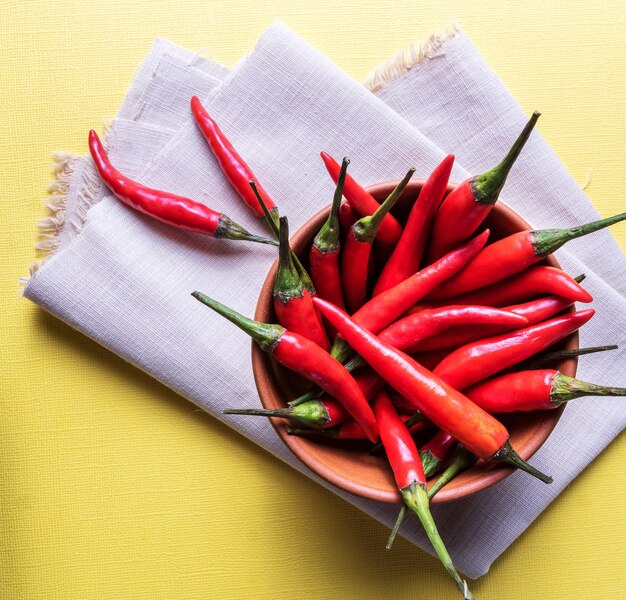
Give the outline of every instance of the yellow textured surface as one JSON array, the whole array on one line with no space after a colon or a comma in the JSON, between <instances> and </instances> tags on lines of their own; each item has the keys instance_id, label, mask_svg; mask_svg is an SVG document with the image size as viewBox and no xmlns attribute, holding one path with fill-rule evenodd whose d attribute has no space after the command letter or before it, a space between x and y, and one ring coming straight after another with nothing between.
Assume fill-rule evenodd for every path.
<instances>
[{"instance_id":1,"label":"yellow textured surface","mask_svg":"<svg viewBox=\"0 0 626 600\"><path fill-rule=\"evenodd\" d=\"M365 1L344 3L333 1L193 2L4 0L0 2L2 227L0 261L2 308L0 312L0 599L115 599L456 598L456 593L436 561L400 539L391 553L384 552L386 529L197 410L162 386L24 300L18 301L17 282L33 258L34 223L41 215L54 149L86 151L86 132L104 117L114 115L136 68L158 35L231 64L248 51L260 32L278 16L358 79L396 50L441 28L456 17L526 110L542 109L541 130L581 185L594 170L588 194L603 216L623 210L626 157L626 4L621 0L590 2ZM481 600L541 598L623 599L626 587L624 463L626 446L622 437L594 462L495 564L489 573L472 588ZM614 228L622 248L626 248L626 227Z\"/></svg>"}]
</instances>

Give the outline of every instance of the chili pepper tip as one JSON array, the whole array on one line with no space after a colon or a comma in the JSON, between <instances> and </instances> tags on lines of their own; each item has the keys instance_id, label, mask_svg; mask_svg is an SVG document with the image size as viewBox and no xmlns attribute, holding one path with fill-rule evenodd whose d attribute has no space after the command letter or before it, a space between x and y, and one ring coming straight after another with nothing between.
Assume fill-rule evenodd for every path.
<instances>
[{"instance_id":1,"label":"chili pepper tip","mask_svg":"<svg viewBox=\"0 0 626 600\"><path fill-rule=\"evenodd\" d=\"M385 548L387 551L391 550L393 543L406 514L406 505L403 505L400 509L397 518L391 531Z\"/></svg>"}]
</instances>

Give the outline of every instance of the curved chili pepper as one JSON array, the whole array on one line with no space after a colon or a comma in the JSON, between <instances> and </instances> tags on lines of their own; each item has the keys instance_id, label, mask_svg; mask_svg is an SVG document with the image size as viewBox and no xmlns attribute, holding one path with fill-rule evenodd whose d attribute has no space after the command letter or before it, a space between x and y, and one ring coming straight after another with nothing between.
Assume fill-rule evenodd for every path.
<instances>
[{"instance_id":1,"label":"curved chili pepper","mask_svg":"<svg viewBox=\"0 0 626 600\"><path fill-rule=\"evenodd\" d=\"M317 429L287 428L288 434L303 437L317 437L330 439L349 440L366 440L367 437L361 426L355 421L350 419L333 428ZM411 417L404 415L400 417L413 436L424 431L432 426L428 421L423 420L409 426L406 423Z\"/></svg>"},{"instance_id":2,"label":"curved chili pepper","mask_svg":"<svg viewBox=\"0 0 626 600\"><path fill-rule=\"evenodd\" d=\"M248 318L205 295L199 292L193 292L192 296L216 312L230 321L255 340L263 351L270 353L277 362L305 378L318 384L321 388L340 402L347 411L362 427L371 441L376 442L378 435L377 428L372 410L357 383L347 370L324 350L316 344L296 333L291 332L276 324L266 324Z\"/></svg>"},{"instance_id":3,"label":"curved chili pepper","mask_svg":"<svg viewBox=\"0 0 626 600\"><path fill-rule=\"evenodd\" d=\"M626 212L614 216L575 227L564 229L529 230L518 232L495 242L485 248L469 263L465 269L433 292L430 297L434 299L454 296L493 284L522 271L545 258L569 241L610 226L626 219Z\"/></svg>"},{"instance_id":4,"label":"curved chili pepper","mask_svg":"<svg viewBox=\"0 0 626 600\"><path fill-rule=\"evenodd\" d=\"M442 334L436 334L424 340L418 345L412 347L408 351L425 351L457 348L471 342L520 328L515 324L503 324L478 326L473 325L464 325L448 329ZM571 300L557 296L550 296L521 304L509 306L505 310L517 315L526 319L526 325L534 324L545 320L561 312L573 304Z\"/></svg>"},{"instance_id":5,"label":"curved chili pepper","mask_svg":"<svg viewBox=\"0 0 626 600\"><path fill-rule=\"evenodd\" d=\"M291 332L300 334L326 350L330 350L330 345L320 317L312 303L312 296L302 282L299 274L292 260L292 255L289 243L289 237L288 222L286 217L280 217L279 262L273 290L274 308L279 323Z\"/></svg>"},{"instance_id":6,"label":"curved chili pepper","mask_svg":"<svg viewBox=\"0 0 626 600\"><path fill-rule=\"evenodd\" d=\"M443 160L434 170L425 182L412 208L400 237L391 255L387 261L374 287L373 297L405 280L419 270L426 242L432 222L445 194L454 160L454 155L448 155Z\"/></svg>"},{"instance_id":7,"label":"curved chili pepper","mask_svg":"<svg viewBox=\"0 0 626 600\"><path fill-rule=\"evenodd\" d=\"M265 221L266 217L255 195L250 188L249 182L256 179L251 169L238 153L213 119L202 105L198 97L193 95L190 104L195 121L201 131L227 179L235 190L258 218ZM266 191L257 182L257 188L275 224L278 220L279 214L275 204Z\"/></svg>"},{"instance_id":8,"label":"curved chili pepper","mask_svg":"<svg viewBox=\"0 0 626 600\"><path fill-rule=\"evenodd\" d=\"M373 333L377 333L400 317L424 296L461 269L476 255L485 244L490 232L487 230L461 247L451 252L435 263L420 271L404 281L373 298L360 308L353 316L355 322ZM338 337L333 346L331 354L341 362L345 362L351 353L348 344Z\"/></svg>"},{"instance_id":9,"label":"curved chili pepper","mask_svg":"<svg viewBox=\"0 0 626 600\"><path fill-rule=\"evenodd\" d=\"M574 357L618 349L618 345L605 345L607 346L602 346L579 348L568 350L560 350L539 355L530 360L525 362L524 365L527 369L536 369L551 364L555 362Z\"/></svg>"},{"instance_id":10,"label":"curved chili pepper","mask_svg":"<svg viewBox=\"0 0 626 600\"><path fill-rule=\"evenodd\" d=\"M251 416L276 417L294 421L314 429L325 429L337 426L348 418L348 414L341 404L326 394L321 397L295 406L291 406L281 409L228 409L222 410L222 414L227 414Z\"/></svg>"},{"instance_id":11,"label":"curved chili pepper","mask_svg":"<svg viewBox=\"0 0 626 600\"><path fill-rule=\"evenodd\" d=\"M101 142L95 131L91 130L89 134L89 147L92 158L102 179L117 198L130 207L157 220L177 228L218 238L253 241L261 243L275 245L274 241L252 234L223 214L213 210L202 204L188 198L144 186L126 177L113 167Z\"/></svg>"},{"instance_id":12,"label":"curved chili pepper","mask_svg":"<svg viewBox=\"0 0 626 600\"><path fill-rule=\"evenodd\" d=\"M450 451L456 442L455 438L444 431L440 430L420 449L419 453L426 477L429 478L437 472L441 464L447 457Z\"/></svg>"},{"instance_id":13,"label":"curved chili pepper","mask_svg":"<svg viewBox=\"0 0 626 600\"><path fill-rule=\"evenodd\" d=\"M540 115L539 111L534 113L501 163L493 169L483 174L469 178L458 185L454 190L450 192L439 208L435 217L429 242L428 263L432 262L459 245L473 234L488 215L498 199L510 170L528 139Z\"/></svg>"},{"instance_id":14,"label":"curved chili pepper","mask_svg":"<svg viewBox=\"0 0 626 600\"><path fill-rule=\"evenodd\" d=\"M584 279L584 275L573 278L563 271L554 267L541 265L532 267L521 273L489 286L444 300L433 302L432 305L464 304L496 306L501 307L524 301L539 295L548 294L557 295L578 302L588 303L593 300L592 295L578 284Z\"/></svg>"},{"instance_id":15,"label":"curved chili pepper","mask_svg":"<svg viewBox=\"0 0 626 600\"><path fill-rule=\"evenodd\" d=\"M398 488L406 505L419 519L438 557L466 599L473 599L466 582L462 580L455 568L442 540L438 532L430 511L428 498L426 490L426 479L418 451L414 441L406 427L396 412L389 398L384 392L380 392L374 402L374 410L382 441Z\"/></svg>"},{"instance_id":16,"label":"curved chili pepper","mask_svg":"<svg viewBox=\"0 0 626 600\"><path fill-rule=\"evenodd\" d=\"M367 298L367 285L372 245L383 220L400 197L416 169L411 168L402 180L371 216L362 217L351 228L347 234L342 253L341 274L343 292L349 312L353 313L361 307Z\"/></svg>"},{"instance_id":17,"label":"curved chili pepper","mask_svg":"<svg viewBox=\"0 0 626 600\"><path fill-rule=\"evenodd\" d=\"M340 241L339 208L341 202L347 167L349 163L348 159L344 157L334 196L332 207L327 220L314 238L309 255L309 264L312 280L319 296L343 308L345 304L342 291L341 277L339 265Z\"/></svg>"},{"instance_id":18,"label":"curved chili pepper","mask_svg":"<svg viewBox=\"0 0 626 600\"><path fill-rule=\"evenodd\" d=\"M362 187L349 175L347 175L344 188L344 196L355 212L359 214L361 217L373 215L379 206L378 202ZM383 245L389 248L393 247L397 242L401 234L402 228L399 222L392 215L387 214L383 220L377 235L377 240ZM340 165L326 152L321 152L320 155L333 181L337 183L340 171Z\"/></svg>"},{"instance_id":19,"label":"curved chili pepper","mask_svg":"<svg viewBox=\"0 0 626 600\"><path fill-rule=\"evenodd\" d=\"M553 480L522 460L508 442L509 434L502 424L436 375L430 372L403 352L395 349L358 324L344 312L326 301L315 298L314 303L331 322L351 347L367 361L390 386L410 401L431 421L483 459L501 461L521 469L549 484Z\"/></svg>"},{"instance_id":20,"label":"curved chili pepper","mask_svg":"<svg viewBox=\"0 0 626 600\"><path fill-rule=\"evenodd\" d=\"M484 339L464 346L449 354L434 370L435 374L455 389L462 390L512 365L520 362L561 340L578 329L592 318L595 312L592 308L555 318L508 333ZM468 444L464 444L470 449L472 449Z\"/></svg>"},{"instance_id":21,"label":"curved chili pepper","mask_svg":"<svg viewBox=\"0 0 626 600\"><path fill-rule=\"evenodd\" d=\"M528 370L502 375L474 385L467 389L466 394L476 403L490 413L499 413L553 409L570 400L585 396L626 396L626 388L608 387L585 382L565 375L554 369L544 369L540 370Z\"/></svg>"},{"instance_id":22,"label":"curved chili pepper","mask_svg":"<svg viewBox=\"0 0 626 600\"><path fill-rule=\"evenodd\" d=\"M428 490L428 498L431 499L448 483L460 473L466 470L476 463L477 457L461 445L457 445L455 450L448 465L444 471L435 482Z\"/></svg>"}]
</instances>

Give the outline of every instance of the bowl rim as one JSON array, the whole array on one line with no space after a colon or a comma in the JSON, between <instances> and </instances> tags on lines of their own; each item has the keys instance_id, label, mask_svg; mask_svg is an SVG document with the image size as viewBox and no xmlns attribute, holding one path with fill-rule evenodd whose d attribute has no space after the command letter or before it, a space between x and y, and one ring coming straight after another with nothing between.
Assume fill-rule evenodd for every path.
<instances>
[{"instance_id":1,"label":"bowl rim","mask_svg":"<svg viewBox=\"0 0 626 600\"><path fill-rule=\"evenodd\" d=\"M327 482L343 490L365 498L387 503L398 503L403 500L397 490L382 490L350 479L339 474L331 468L319 462L309 444L303 443L303 439L288 434L280 419L269 418L273 427L287 448L308 468ZM481 476L460 486L450 488L446 486L433 498L432 503L443 503L462 499L488 488L503 480L513 473L515 469L500 464L495 468L487 467L482 471ZM273 389L271 382L272 377L267 375L266 360L271 358L264 353L256 343L252 342L252 350L251 354L253 375L261 403L265 408L273 408L274 404L267 401L272 395ZM535 432L531 441L522 448L515 448L524 460L530 459L546 441L556 426L566 408L566 404L547 412ZM278 262L277 258L269 270L258 297L254 318L261 321L266 321L268 313L266 298L271 298L274 279ZM311 233L303 231L307 226L319 229L325 220L330 210L330 203L307 220L301 225L291 239L292 246L298 246ZM518 221L527 229L533 228L526 220L499 199L496 206L504 217ZM398 184L400 180L391 180L372 185L365 188L371 195L386 194ZM570 367L566 369L571 376L575 376L578 364L578 357L571 357L567 362ZM567 349L579 348L579 337L577 331L568 338ZM425 179L414 179L409 184L408 189L420 188L425 184ZM551 266L562 268L552 254L544 259ZM449 183L446 194L450 192L457 184Z\"/></svg>"}]
</instances>

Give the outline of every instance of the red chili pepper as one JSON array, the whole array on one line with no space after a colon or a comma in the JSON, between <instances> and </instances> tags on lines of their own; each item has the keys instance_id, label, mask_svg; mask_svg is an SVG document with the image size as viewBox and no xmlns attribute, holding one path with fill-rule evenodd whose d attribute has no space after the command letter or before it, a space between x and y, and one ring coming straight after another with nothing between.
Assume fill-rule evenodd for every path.
<instances>
[{"instance_id":1,"label":"red chili pepper","mask_svg":"<svg viewBox=\"0 0 626 600\"><path fill-rule=\"evenodd\" d=\"M420 271L401 283L371 299L353 315L355 322L373 333L377 333L400 317L424 296L466 265L480 250L486 242L489 234L487 230L463 246L453 251L432 265ZM341 362L345 362L350 354L350 349L343 339L336 338L331 354Z\"/></svg>"},{"instance_id":2,"label":"red chili pepper","mask_svg":"<svg viewBox=\"0 0 626 600\"><path fill-rule=\"evenodd\" d=\"M466 392L469 397L480 406L490 413L498 413L541 410L553 409L570 400L585 396L626 396L626 388L608 387L585 382L565 375L553 369L543 369L541 370L529 370L502 375L472 386Z\"/></svg>"},{"instance_id":3,"label":"red chili pepper","mask_svg":"<svg viewBox=\"0 0 626 600\"><path fill-rule=\"evenodd\" d=\"M298 334L291 332L276 324L267 324L252 320L199 292L193 292L192 296L233 323L257 342L262 350L269 353L282 365L318 385L329 394L338 400L355 420L360 423L371 441L376 442L378 435L377 428L372 410L357 383L347 370L318 345Z\"/></svg>"},{"instance_id":4,"label":"red chili pepper","mask_svg":"<svg viewBox=\"0 0 626 600\"><path fill-rule=\"evenodd\" d=\"M341 268L342 286L343 292L349 312L353 313L361 307L367 298L367 285L372 245L383 220L400 197L416 169L412 168L386 199L371 216L363 217L354 224L348 232L343 248Z\"/></svg>"},{"instance_id":5,"label":"red chili pepper","mask_svg":"<svg viewBox=\"0 0 626 600\"><path fill-rule=\"evenodd\" d=\"M351 206L361 217L373 215L379 206L378 202L349 175L347 175L344 188L344 196ZM401 234L402 228L398 221L392 215L387 214L383 220L377 235L377 240L386 247L393 247L397 242ZM333 181L337 183L340 170L339 164L326 152L321 152L320 155Z\"/></svg>"},{"instance_id":6,"label":"red chili pepper","mask_svg":"<svg viewBox=\"0 0 626 600\"><path fill-rule=\"evenodd\" d=\"M226 409L221 412L227 414L251 416L276 417L294 421L314 429L325 429L334 427L346 420L348 418L348 414L341 404L325 393L321 398L309 401L295 406L291 406L281 409Z\"/></svg>"},{"instance_id":7,"label":"red chili pepper","mask_svg":"<svg viewBox=\"0 0 626 600\"><path fill-rule=\"evenodd\" d=\"M294 435L302 437L317 437L344 440L366 440L367 438L361 426L355 421L350 419L333 428L326 428L322 430L316 429L288 428L287 431L290 435ZM400 417L410 431L411 435L415 435L430 428L431 424L427 421L423 420L413 424L409 427L406 423L410 417L405 415Z\"/></svg>"},{"instance_id":8,"label":"red chili pepper","mask_svg":"<svg viewBox=\"0 0 626 600\"><path fill-rule=\"evenodd\" d=\"M498 460L522 469L549 484L551 479L523 461L510 445L508 432L504 426L461 393L427 370L403 352L395 349L359 325L345 313L326 301L315 298L314 303L331 322L350 346L368 362L389 385L402 395L436 425L448 433L478 456L486 460Z\"/></svg>"},{"instance_id":9,"label":"red chili pepper","mask_svg":"<svg viewBox=\"0 0 626 600\"><path fill-rule=\"evenodd\" d=\"M441 430L439 430L434 437L421 448L419 453L426 477L429 478L437 472L441 464L447 457L449 453L456 441L451 435Z\"/></svg>"},{"instance_id":10,"label":"red chili pepper","mask_svg":"<svg viewBox=\"0 0 626 600\"><path fill-rule=\"evenodd\" d=\"M256 179L251 169L238 153L213 119L202 105L198 97L193 96L191 100L191 107L195 121L200 129L226 177L232 186L258 218L265 220L265 216L256 196L250 188L249 182ZM278 219L278 210L274 202L263 188L257 182L257 189L263 200L275 223Z\"/></svg>"},{"instance_id":11,"label":"red chili pepper","mask_svg":"<svg viewBox=\"0 0 626 600\"><path fill-rule=\"evenodd\" d=\"M211 237L253 241L266 244L276 244L271 240L251 234L224 214L215 211L200 203L185 197L146 187L126 177L113 167L102 144L95 131L91 130L89 134L89 146L91 155L102 179L118 199L129 206L157 220L180 229L207 235Z\"/></svg>"},{"instance_id":12,"label":"red chili pepper","mask_svg":"<svg viewBox=\"0 0 626 600\"><path fill-rule=\"evenodd\" d=\"M424 351L457 348L471 342L520 328L518 324L497 324L478 326L473 324L460 326L448 329L442 334L437 334L421 341L419 345L411 347L408 351ZM525 303L506 307L506 310L526 319L526 324L534 324L545 320L561 312L573 304L571 300L557 296L549 296Z\"/></svg>"},{"instance_id":13,"label":"red chili pepper","mask_svg":"<svg viewBox=\"0 0 626 600\"><path fill-rule=\"evenodd\" d=\"M354 210L347 201L342 201L339 208L339 217L340 227L343 232L347 232L352 226L359 218L358 214Z\"/></svg>"},{"instance_id":14,"label":"red chili pepper","mask_svg":"<svg viewBox=\"0 0 626 600\"><path fill-rule=\"evenodd\" d=\"M522 271L541 260L561 247L568 241L602 229L626 219L626 212L615 216L567 229L528 230L519 232L497 241L486 247L469 263L463 271L431 293L430 298L448 298L454 296L493 284Z\"/></svg>"},{"instance_id":15,"label":"red chili pepper","mask_svg":"<svg viewBox=\"0 0 626 600\"><path fill-rule=\"evenodd\" d=\"M289 244L289 234L287 218L280 217L279 262L273 290L274 308L279 323L291 332L300 334L328 351L331 347L325 332L321 319L312 302L312 295L305 287L293 262L291 250Z\"/></svg>"},{"instance_id":16,"label":"red chili pepper","mask_svg":"<svg viewBox=\"0 0 626 600\"><path fill-rule=\"evenodd\" d=\"M309 255L309 265L313 282L319 296L341 307L345 307L341 284L341 277L339 265L340 239L339 209L341 201L346 172L349 160L344 158L334 196L331 210L327 220L313 240Z\"/></svg>"},{"instance_id":17,"label":"red chili pepper","mask_svg":"<svg viewBox=\"0 0 626 600\"><path fill-rule=\"evenodd\" d=\"M462 390L510 366L522 361L552 345L578 329L592 318L595 312L592 308L555 318L508 333L484 339L466 345L451 353L435 368L434 373L452 387L458 390ZM464 444L470 449L470 445Z\"/></svg>"},{"instance_id":18,"label":"red chili pepper","mask_svg":"<svg viewBox=\"0 0 626 600\"><path fill-rule=\"evenodd\" d=\"M396 412L389 398L384 392L380 392L374 402L374 409L382 440L398 488L407 507L417 515L438 557L466 599L473 599L465 581L463 581L457 572L438 532L430 511L428 498L426 490L426 479L418 451L414 441L406 427Z\"/></svg>"},{"instance_id":19,"label":"red chili pepper","mask_svg":"<svg viewBox=\"0 0 626 600\"><path fill-rule=\"evenodd\" d=\"M561 296L577 302L589 303L593 300L592 296L578 284L584 279L584 274L574 279L563 271L554 267L540 265L532 267L521 273L489 286L464 294L432 303L434 305L462 304L485 305L501 307L524 301L539 295L548 294Z\"/></svg>"},{"instance_id":20,"label":"red chili pepper","mask_svg":"<svg viewBox=\"0 0 626 600\"><path fill-rule=\"evenodd\" d=\"M377 281L373 291L374 296L400 283L418 271L432 222L446 191L455 155L448 155L443 160L434 170L424 184L411 210L399 240L392 254L386 263Z\"/></svg>"},{"instance_id":21,"label":"red chili pepper","mask_svg":"<svg viewBox=\"0 0 626 600\"><path fill-rule=\"evenodd\" d=\"M512 166L516 160L529 137L541 113L534 113L501 163L493 169L481 175L469 178L461 183L448 195L439 208L435 217L429 244L428 263L433 262L463 242L475 232L490 212L497 200Z\"/></svg>"}]
</instances>

